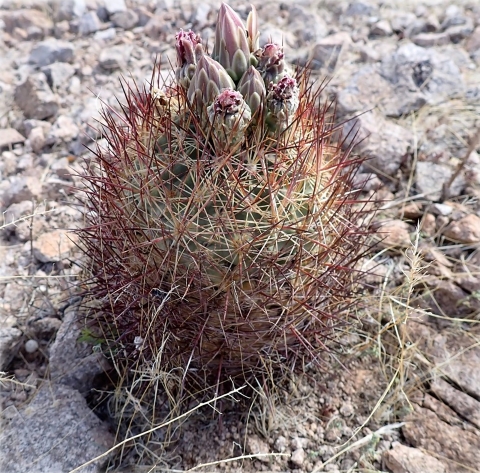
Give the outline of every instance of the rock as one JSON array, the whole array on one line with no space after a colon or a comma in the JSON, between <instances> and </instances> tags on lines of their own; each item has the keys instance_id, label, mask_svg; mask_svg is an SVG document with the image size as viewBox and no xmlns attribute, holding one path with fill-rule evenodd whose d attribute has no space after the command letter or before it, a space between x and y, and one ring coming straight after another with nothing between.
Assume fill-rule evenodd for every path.
<instances>
[{"instance_id":1,"label":"rock","mask_svg":"<svg viewBox=\"0 0 480 473\"><path fill-rule=\"evenodd\" d=\"M14 345L18 342L22 334L20 330L12 327L4 326L3 323L1 328L0 326L0 371L5 369L12 359L15 353L13 349Z\"/></svg>"},{"instance_id":2,"label":"rock","mask_svg":"<svg viewBox=\"0 0 480 473\"><path fill-rule=\"evenodd\" d=\"M451 384L440 378L438 378L431 382L430 389L438 399L440 399L447 405L463 418L466 419L480 429L480 402L467 394L454 388Z\"/></svg>"},{"instance_id":3,"label":"rock","mask_svg":"<svg viewBox=\"0 0 480 473\"><path fill-rule=\"evenodd\" d=\"M65 20L69 21L76 18L80 18L84 14L86 10L86 4L85 0L61 0L57 5L56 18L57 22L65 21Z\"/></svg>"},{"instance_id":4,"label":"rock","mask_svg":"<svg viewBox=\"0 0 480 473\"><path fill-rule=\"evenodd\" d=\"M308 59L313 69L321 69L326 68L329 72L333 72L338 61L341 60L341 57L344 52L352 42L350 35L345 32L341 32L329 36L317 42L312 48Z\"/></svg>"},{"instance_id":5,"label":"rock","mask_svg":"<svg viewBox=\"0 0 480 473\"><path fill-rule=\"evenodd\" d=\"M445 32L440 33L421 33L416 35L412 37L412 41L417 45L423 47L429 47L440 46L445 45L450 43L450 35Z\"/></svg>"},{"instance_id":6,"label":"rock","mask_svg":"<svg viewBox=\"0 0 480 473\"><path fill-rule=\"evenodd\" d=\"M61 261L63 259L67 258L75 247L75 234L64 230L57 229L40 235L33 243L33 254L37 260L44 263Z\"/></svg>"},{"instance_id":7,"label":"rock","mask_svg":"<svg viewBox=\"0 0 480 473\"><path fill-rule=\"evenodd\" d=\"M85 395L91 390L94 377L102 373L108 364L101 353L93 352L93 344L78 340L82 334L82 326L76 307L70 305L65 312L64 319L56 336L55 341L50 349L50 375L52 380L56 383L62 384L74 389Z\"/></svg>"},{"instance_id":8,"label":"rock","mask_svg":"<svg viewBox=\"0 0 480 473\"><path fill-rule=\"evenodd\" d=\"M129 30L133 28L138 24L139 18L136 12L132 10L128 9L127 10L114 13L111 17L112 23L117 27L123 28L125 30Z\"/></svg>"},{"instance_id":9,"label":"rock","mask_svg":"<svg viewBox=\"0 0 480 473\"><path fill-rule=\"evenodd\" d=\"M426 212L428 213L425 213L420 225L420 229L424 235L425 234L428 237L432 237L435 235L436 229L436 220L434 215L430 213Z\"/></svg>"},{"instance_id":10,"label":"rock","mask_svg":"<svg viewBox=\"0 0 480 473\"><path fill-rule=\"evenodd\" d=\"M436 215L448 216L449 215L453 212L453 207L447 204L436 203L432 205L432 212Z\"/></svg>"},{"instance_id":11,"label":"rock","mask_svg":"<svg viewBox=\"0 0 480 473\"><path fill-rule=\"evenodd\" d=\"M472 34L466 43L465 47L466 51L472 55L477 52L480 51L480 25L478 26L477 26Z\"/></svg>"},{"instance_id":12,"label":"rock","mask_svg":"<svg viewBox=\"0 0 480 473\"><path fill-rule=\"evenodd\" d=\"M38 350L39 346L38 342L35 340L28 340L25 344L25 351L30 354L33 353Z\"/></svg>"},{"instance_id":13,"label":"rock","mask_svg":"<svg viewBox=\"0 0 480 473\"><path fill-rule=\"evenodd\" d=\"M58 110L58 101L56 96L52 92L48 85L45 75L41 73L29 75L26 80L15 89L15 101L27 118L41 119L40 120L54 116Z\"/></svg>"},{"instance_id":14,"label":"rock","mask_svg":"<svg viewBox=\"0 0 480 473\"><path fill-rule=\"evenodd\" d=\"M297 448L292 454L290 459L293 464L298 467L302 467L305 461L306 454L303 448Z\"/></svg>"},{"instance_id":15,"label":"rock","mask_svg":"<svg viewBox=\"0 0 480 473\"><path fill-rule=\"evenodd\" d=\"M450 40L454 43L458 43L473 34L474 28L473 22L471 19L467 19L467 23L459 25L450 27L445 30L445 34L449 34Z\"/></svg>"},{"instance_id":16,"label":"rock","mask_svg":"<svg viewBox=\"0 0 480 473\"><path fill-rule=\"evenodd\" d=\"M104 41L108 41L116 37L116 29L114 28L107 28L107 29L95 32L94 39L96 41L100 40Z\"/></svg>"},{"instance_id":17,"label":"rock","mask_svg":"<svg viewBox=\"0 0 480 473\"><path fill-rule=\"evenodd\" d=\"M59 115L52 127L48 135L46 140L46 144L49 145L55 144L61 142L68 143L77 138L79 134L79 129L74 120L70 116L64 115Z\"/></svg>"},{"instance_id":18,"label":"rock","mask_svg":"<svg viewBox=\"0 0 480 473\"><path fill-rule=\"evenodd\" d=\"M246 449L249 454L254 455L259 454L263 455L257 457L260 461L265 463L269 463L270 459L268 455L270 452L268 444L264 441L260 439L257 435L248 435L246 442Z\"/></svg>"},{"instance_id":19,"label":"rock","mask_svg":"<svg viewBox=\"0 0 480 473\"><path fill-rule=\"evenodd\" d=\"M3 20L4 24L4 28L6 32L11 34L17 28L21 29L26 31L28 37L33 28L40 32L41 38L51 33L53 29L53 22L44 12L37 9L19 9L17 10L0 12L0 20ZM30 34L30 39L35 39Z\"/></svg>"},{"instance_id":20,"label":"rock","mask_svg":"<svg viewBox=\"0 0 480 473\"><path fill-rule=\"evenodd\" d=\"M391 25L394 32L398 33L402 33L409 29L413 23L418 19L415 14L411 12L407 12L396 10L393 15L391 19Z\"/></svg>"},{"instance_id":21,"label":"rock","mask_svg":"<svg viewBox=\"0 0 480 473\"><path fill-rule=\"evenodd\" d=\"M302 43L320 41L327 36L329 32L329 28L324 18L310 8L306 8L297 4L289 9L289 24L288 28Z\"/></svg>"},{"instance_id":22,"label":"rock","mask_svg":"<svg viewBox=\"0 0 480 473\"><path fill-rule=\"evenodd\" d=\"M370 33L371 35L381 37L389 36L393 34L393 31L390 22L387 20L381 20L371 26Z\"/></svg>"},{"instance_id":23,"label":"rock","mask_svg":"<svg viewBox=\"0 0 480 473\"><path fill-rule=\"evenodd\" d=\"M278 453L283 453L287 450L288 446L288 442L286 438L283 436L279 436L275 441L274 447Z\"/></svg>"},{"instance_id":24,"label":"rock","mask_svg":"<svg viewBox=\"0 0 480 473\"><path fill-rule=\"evenodd\" d=\"M74 53L74 45L69 42L51 38L39 43L31 52L29 58L29 63L39 67L46 66L55 62L64 62L68 63L73 61Z\"/></svg>"},{"instance_id":25,"label":"rock","mask_svg":"<svg viewBox=\"0 0 480 473\"><path fill-rule=\"evenodd\" d=\"M28 471L39 473L57 473L70 471L103 454L113 445L113 437L104 423L91 411L80 393L65 386L45 384L35 394L31 402L20 410L3 429L0 435L0 456L2 460L1 471L12 473L24 473ZM107 459L103 458L80 470L85 473L100 473Z\"/></svg>"},{"instance_id":26,"label":"rock","mask_svg":"<svg viewBox=\"0 0 480 473\"><path fill-rule=\"evenodd\" d=\"M118 12L121 12L126 11L126 7L125 0L107 0L109 1L105 1L105 7L107 11L110 16Z\"/></svg>"},{"instance_id":27,"label":"rock","mask_svg":"<svg viewBox=\"0 0 480 473\"><path fill-rule=\"evenodd\" d=\"M33 129L32 129L28 138L32 151L38 154L39 154L44 147L46 141L44 132L42 127L37 127Z\"/></svg>"},{"instance_id":28,"label":"rock","mask_svg":"<svg viewBox=\"0 0 480 473\"><path fill-rule=\"evenodd\" d=\"M78 27L79 29L79 34L83 36L87 36L98 31L101 27L101 23L98 17L96 12L92 11L84 14L80 19Z\"/></svg>"},{"instance_id":29,"label":"rock","mask_svg":"<svg viewBox=\"0 0 480 473\"><path fill-rule=\"evenodd\" d=\"M386 119L376 110L346 122L344 129L344 135L349 137L345 142L345 146L349 146L356 133L358 133L355 139L358 144L355 150L367 158L365 167L385 173L392 176L399 168L411 145L412 139L411 133L404 128Z\"/></svg>"},{"instance_id":30,"label":"rock","mask_svg":"<svg viewBox=\"0 0 480 473\"><path fill-rule=\"evenodd\" d=\"M437 452L441 452L442 458L453 460L458 465L464 465L476 471L480 462L480 437L460 426L451 425L439 419L435 413L427 409L414 405L415 409L413 413L407 418L407 421L402 430L405 438L410 444L425 451Z\"/></svg>"},{"instance_id":31,"label":"rock","mask_svg":"<svg viewBox=\"0 0 480 473\"><path fill-rule=\"evenodd\" d=\"M51 88L56 90L57 89L63 89L68 82L71 77L75 74L75 69L71 64L62 62L57 62L46 66L41 69L44 73Z\"/></svg>"},{"instance_id":32,"label":"rock","mask_svg":"<svg viewBox=\"0 0 480 473\"><path fill-rule=\"evenodd\" d=\"M25 132L26 136L29 137L31 132L34 128L41 127L45 135L50 131L51 126L52 126L50 122L42 120L32 119L28 119L24 120L23 125Z\"/></svg>"},{"instance_id":33,"label":"rock","mask_svg":"<svg viewBox=\"0 0 480 473\"><path fill-rule=\"evenodd\" d=\"M397 117L417 110L424 104L436 105L445 101L446 99L461 95L464 90L463 78L458 67L452 59L434 49L426 49L411 43L406 43L399 47L397 51L383 60L380 69L380 74L393 85L392 91L398 100L389 102L389 106L384 112L389 116Z\"/></svg>"},{"instance_id":34,"label":"rock","mask_svg":"<svg viewBox=\"0 0 480 473\"><path fill-rule=\"evenodd\" d=\"M422 194L427 198L431 200L436 201L441 198L444 184L448 182L453 173L452 169L447 165L421 161L417 163L415 174L415 183L417 191ZM465 180L460 174L453 182L449 189L450 196L459 196L465 185Z\"/></svg>"},{"instance_id":35,"label":"rock","mask_svg":"<svg viewBox=\"0 0 480 473\"><path fill-rule=\"evenodd\" d=\"M409 227L407 223L401 220L394 220L383 223L382 221L378 229L379 233L379 237L382 239L379 244L382 248L390 248L407 247L411 245L411 243L409 231Z\"/></svg>"},{"instance_id":36,"label":"rock","mask_svg":"<svg viewBox=\"0 0 480 473\"><path fill-rule=\"evenodd\" d=\"M435 458L425 453L418 449L409 447L399 444L397 444L390 450L384 452L382 458L385 466L394 473L446 473L446 469L445 465Z\"/></svg>"},{"instance_id":37,"label":"rock","mask_svg":"<svg viewBox=\"0 0 480 473\"><path fill-rule=\"evenodd\" d=\"M190 21L194 24L196 29L200 30L204 28L208 25L209 21L209 16L212 10L212 6L206 2L199 2L196 6L192 14Z\"/></svg>"},{"instance_id":38,"label":"rock","mask_svg":"<svg viewBox=\"0 0 480 473\"><path fill-rule=\"evenodd\" d=\"M375 13L376 7L368 2L354 1L349 4L344 14L346 16L370 16Z\"/></svg>"},{"instance_id":39,"label":"rock","mask_svg":"<svg viewBox=\"0 0 480 473\"><path fill-rule=\"evenodd\" d=\"M442 232L445 237L450 240L466 244L474 244L480 242L480 217L474 214L470 214L456 221L451 222Z\"/></svg>"},{"instance_id":40,"label":"rock","mask_svg":"<svg viewBox=\"0 0 480 473\"><path fill-rule=\"evenodd\" d=\"M453 317L459 317L464 316L472 312L472 308L469 302L468 294L464 291L452 281L448 280L439 280L435 282L430 293L425 295L424 299L427 303L429 309L435 314ZM437 322L441 325L445 325L440 318Z\"/></svg>"},{"instance_id":41,"label":"rock","mask_svg":"<svg viewBox=\"0 0 480 473\"><path fill-rule=\"evenodd\" d=\"M100 66L104 69L108 70L123 69L126 67L127 62L130 55L131 47L127 47L126 45L119 45L103 49L100 55L99 62Z\"/></svg>"},{"instance_id":42,"label":"rock","mask_svg":"<svg viewBox=\"0 0 480 473\"><path fill-rule=\"evenodd\" d=\"M20 143L24 143L25 139L18 131L13 128L8 128L4 129L0 129L0 149L13 146L15 144Z\"/></svg>"}]
</instances>

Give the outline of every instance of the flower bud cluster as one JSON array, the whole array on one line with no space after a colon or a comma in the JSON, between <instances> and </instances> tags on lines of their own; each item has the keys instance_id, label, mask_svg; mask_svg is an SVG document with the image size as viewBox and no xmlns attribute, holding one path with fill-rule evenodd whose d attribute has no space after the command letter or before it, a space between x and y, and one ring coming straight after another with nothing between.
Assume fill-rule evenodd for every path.
<instances>
[{"instance_id":1,"label":"flower bud cluster","mask_svg":"<svg viewBox=\"0 0 480 473\"><path fill-rule=\"evenodd\" d=\"M180 31L176 36L177 65L176 74L177 84L185 90L189 102L200 118L202 126L210 125L216 138L225 144L242 142L249 127L267 124L270 132L283 132L291 122L298 107L299 90L295 79L289 76L285 69L283 46L270 42L260 49L257 15L254 6L248 16L246 28L238 15L226 4L221 5L216 26L214 46L211 57L204 51L200 37L191 31Z\"/></svg>"}]
</instances>

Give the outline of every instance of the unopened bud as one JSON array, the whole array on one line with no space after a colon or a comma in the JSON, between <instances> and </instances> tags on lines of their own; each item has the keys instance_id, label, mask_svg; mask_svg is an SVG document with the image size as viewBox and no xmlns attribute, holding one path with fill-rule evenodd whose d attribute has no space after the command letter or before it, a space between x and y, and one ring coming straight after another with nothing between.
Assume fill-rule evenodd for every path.
<instances>
[{"instance_id":1,"label":"unopened bud","mask_svg":"<svg viewBox=\"0 0 480 473\"><path fill-rule=\"evenodd\" d=\"M247 26L248 42L249 48L251 53L253 53L259 49L259 37L260 35L258 29L258 20L256 8L251 4L251 10L248 16L247 21Z\"/></svg>"},{"instance_id":2,"label":"unopened bud","mask_svg":"<svg viewBox=\"0 0 480 473\"><path fill-rule=\"evenodd\" d=\"M245 131L251 120L251 112L249 107L240 93L232 89L225 89L218 95L213 103L207 109L209 121L212 126L212 130L219 143L230 144L236 144L244 140Z\"/></svg>"},{"instance_id":3,"label":"unopened bud","mask_svg":"<svg viewBox=\"0 0 480 473\"><path fill-rule=\"evenodd\" d=\"M299 105L299 91L296 80L288 76L286 76L276 84L271 83L267 98L267 108L268 112L267 117L267 123L276 131L282 132L290 125L297 110Z\"/></svg>"},{"instance_id":4,"label":"unopened bud","mask_svg":"<svg viewBox=\"0 0 480 473\"><path fill-rule=\"evenodd\" d=\"M266 90L264 82L258 70L251 66L250 66L243 76L238 84L237 89L242 95L249 106L254 117L260 115L262 112L263 105L266 95Z\"/></svg>"},{"instance_id":5,"label":"unopened bud","mask_svg":"<svg viewBox=\"0 0 480 473\"><path fill-rule=\"evenodd\" d=\"M211 56L220 63L230 75L235 82L238 82L247 69L250 64L250 49L246 30L241 20L231 7L223 3L220 9L216 27L214 48Z\"/></svg>"},{"instance_id":6,"label":"unopened bud","mask_svg":"<svg viewBox=\"0 0 480 473\"><path fill-rule=\"evenodd\" d=\"M263 48L256 51L255 55L258 61L257 67L266 83L274 82L275 83L282 78L282 74L285 68L283 47L275 43L268 43Z\"/></svg>"}]
</instances>

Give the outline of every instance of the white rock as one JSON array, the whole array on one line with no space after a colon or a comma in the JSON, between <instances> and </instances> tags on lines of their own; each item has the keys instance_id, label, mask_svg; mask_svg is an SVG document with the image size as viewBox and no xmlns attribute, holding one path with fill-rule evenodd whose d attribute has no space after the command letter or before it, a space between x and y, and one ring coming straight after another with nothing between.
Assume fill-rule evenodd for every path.
<instances>
[{"instance_id":1,"label":"white rock","mask_svg":"<svg viewBox=\"0 0 480 473\"><path fill-rule=\"evenodd\" d=\"M291 462L296 466L301 467L303 464L305 460L305 452L303 448L299 448L293 452L291 456Z\"/></svg>"},{"instance_id":2,"label":"white rock","mask_svg":"<svg viewBox=\"0 0 480 473\"><path fill-rule=\"evenodd\" d=\"M16 130L13 128L8 128L4 129L0 129L0 148L7 147L11 146L15 144L24 142L25 138Z\"/></svg>"},{"instance_id":3,"label":"white rock","mask_svg":"<svg viewBox=\"0 0 480 473\"><path fill-rule=\"evenodd\" d=\"M128 8L126 8L125 0L106 0L105 3L105 7L109 15L113 15L115 13L119 12L124 11Z\"/></svg>"},{"instance_id":4,"label":"white rock","mask_svg":"<svg viewBox=\"0 0 480 473\"><path fill-rule=\"evenodd\" d=\"M28 340L25 344L25 350L26 352L31 354L38 350L39 346L38 342L35 340Z\"/></svg>"}]
</instances>

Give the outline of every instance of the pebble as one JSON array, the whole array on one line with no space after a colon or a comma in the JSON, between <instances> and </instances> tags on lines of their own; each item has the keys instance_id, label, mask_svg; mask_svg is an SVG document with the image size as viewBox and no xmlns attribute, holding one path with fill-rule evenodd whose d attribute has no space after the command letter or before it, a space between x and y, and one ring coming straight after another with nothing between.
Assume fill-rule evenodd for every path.
<instances>
[{"instance_id":1,"label":"pebble","mask_svg":"<svg viewBox=\"0 0 480 473\"><path fill-rule=\"evenodd\" d=\"M0 148L10 147L15 144L22 143L26 140L18 131L13 128L8 128L4 129L0 129Z\"/></svg>"},{"instance_id":2,"label":"pebble","mask_svg":"<svg viewBox=\"0 0 480 473\"><path fill-rule=\"evenodd\" d=\"M46 80L45 74L41 73L37 73L31 75L15 89L15 101L27 118L32 118L41 120L52 117L57 113L59 107L57 95L53 94Z\"/></svg>"},{"instance_id":3,"label":"pebble","mask_svg":"<svg viewBox=\"0 0 480 473\"><path fill-rule=\"evenodd\" d=\"M443 231L443 235L450 240L466 244L474 244L480 242L480 217L474 214L470 214L456 221L451 222Z\"/></svg>"},{"instance_id":4,"label":"pebble","mask_svg":"<svg viewBox=\"0 0 480 473\"><path fill-rule=\"evenodd\" d=\"M383 37L389 36L393 34L393 31L390 22L387 20L380 20L371 27L370 34L374 36Z\"/></svg>"},{"instance_id":5,"label":"pebble","mask_svg":"<svg viewBox=\"0 0 480 473\"><path fill-rule=\"evenodd\" d=\"M450 43L450 36L446 31L441 33L421 33L416 35L412 37L412 41L419 46L426 47L442 46Z\"/></svg>"},{"instance_id":6,"label":"pebble","mask_svg":"<svg viewBox=\"0 0 480 473\"><path fill-rule=\"evenodd\" d=\"M313 69L326 69L331 72L334 70L344 51L352 42L350 35L345 32L341 32L329 36L317 42L312 48L308 59Z\"/></svg>"},{"instance_id":7,"label":"pebble","mask_svg":"<svg viewBox=\"0 0 480 473\"><path fill-rule=\"evenodd\" d=\"M37 341L35 340L28 340L25 344L25 350L26 352L31 354L37 351L39 347L39 345Z\"/></svg>"},{"instance_id":8,"label":"pebble","mask_svg":"<svg viewBox=\"0 0 480 473\"><path fill-rule=\"evenodd\" d=\"M128 60L130 54L131 48L125 45L120 45L103 49L100 55L99 63L102 68L106 70L124 69Z\"/></svg>"},{"instance_id":9,"label":"pebble","mask_svg":"<svg viewBox=\"0 0 480 473\"><path fill-rule=\"evenodd\" d=\"M101 27L101 23L96 12L92 11L84 14L80 19L78 28L79 30L79 34L83 36L87 36L98 31Z\"/></svg>"},{"instance_id":10,"label":"pebble","mask_svg":"<svg viewBox=\"0 0 480 473\"><path fill-rule=\"evenodd\" d=\"M112 15L118 12L121 12L126 11L127 7L126 8L125 0L107 0L109 1L105 1L105 7L109 15Z\"/></svg>"},{"instance_id":11,"label":"pebble","mask_svg":"<svg viewBox=\"0 0 480 473\"><path fill-rule=\"evenodd\" d=\"M29 57L29 63L30 63L36 66L46 66L55 62L73 62L75 46L70 42L60 40L52 38L50 38L41 42L36 46L32 50Z\"/></svg>"},{"instance_id":12,"label":"pebble","mask_svg":"<svg viewBox=\"0 0 480 473\"><path fill-rule=\"evenodd\" d=\"M63 259L69 256L75 247L76 235L68 231L59 229L43 233L33 242L33 251L35 258L39 261L44 263L61 261Z\"/></svg>"},{"instance_id":13,"label":"pebble","mask_svg":"<svg viewBox=\"0 0 480 473\"><path fill-rule=\"evenodd\" d=\"M275 450L280 453L284 453L288 447L288 440L283 436L279 436L275 441L274 446Z\"/></svg>"},{"instance_id":14,"label":"pebble","mask_svg":"<svg viewBox=\"0 0 480 473\"><path fill-rule=\"evenodd\" d=\"M114 13L110 18L113 24L117 27L123 28L125 30L129 30L133 28L138 24L139 18L138 14L134 10L127 9L127 10Z\"/></svg>"},{"instance_id":15,"label":"pebble","mask_svg":"<svg viewBox=\"0 0 480 473\"><path fill-rule=\"evenodd\" d=\"M292 453L291 457L291 461L294 465L298 467L302 467L305 461L306 454L303 448L298 448Z\"/></svg>"},{"instance_id":16,"label":"pebble","mask_svg":"<svg viewBox=\"0 0 480 473\"><path fill-rule=\"evenodd\" d=\"M69 79L75 74L75 68L71 64L63 62L57 62L44 67L41 70L46 76L48 82L50 86L53 90L64 88L66 83L68 83Z\"/></svg>"}]
</instances>

